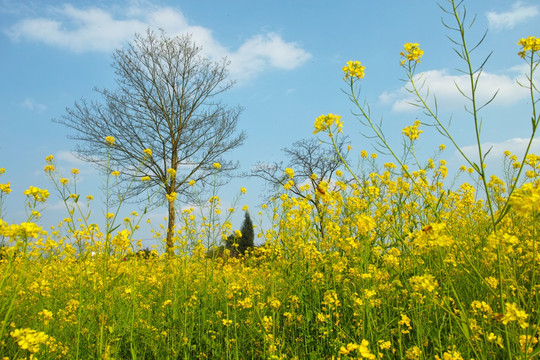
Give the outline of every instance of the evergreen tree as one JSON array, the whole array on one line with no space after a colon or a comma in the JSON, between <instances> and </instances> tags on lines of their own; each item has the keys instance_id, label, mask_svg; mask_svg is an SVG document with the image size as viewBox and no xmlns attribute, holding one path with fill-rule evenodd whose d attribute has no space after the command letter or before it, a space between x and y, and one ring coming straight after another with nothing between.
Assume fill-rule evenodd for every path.
<instances>
[{"instance_id":1,"label":"evergreen tree","mask_svg":"<svg viewBox=\"0 0 540 360\"><path fill-rule=\"evenodd\" d=\"M230 250L232 256L236 256L239 254L244 254L247 249L254 247L254 230L252 222L250 218L249 212L246 211L243 223L240 230L241 235L242 236L238 237L233 234L229 235L225 243L225 248Z\"/></svg>"},{"instance_id":2,"label":"evergreen tree","mask_svg":"<svg viewBox=\"0 0 540 360\"><path fill-rule=\"evenodd\" d=\"M244 254L247 249L254 247L254 231L253 224L250 218L249 212L246 210L244 220L240 229L242 236L239 240L239 253Z\"/></svg>"}]
</instances>

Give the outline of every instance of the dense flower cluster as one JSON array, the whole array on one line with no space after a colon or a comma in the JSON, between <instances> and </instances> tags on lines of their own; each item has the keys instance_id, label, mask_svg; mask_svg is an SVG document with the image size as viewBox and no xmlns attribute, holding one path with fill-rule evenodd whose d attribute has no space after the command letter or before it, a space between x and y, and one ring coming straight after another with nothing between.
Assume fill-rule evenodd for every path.
<instances>
[{"instance_id":1,"label":"dense flower cluster","mask_svg":"<svg viewBox=\"0 0 540 360\"><path fill-rule=\"evenodd\" d=\"M446 162L429 159L427 165L400 175L396 166L388 162L381 172L372 171L360 182L346 180L347 175L341 171L339 181L330 181L315 173L308 179L316 186L302 186L300 195L284 188L281 196L264 207L275 220L269 230L260 228L255 237L266 244L245 253L243 257L233 257L235 246L219 254L219 243L232 237L240 241L247 235L229 223L212 220L221 213L221 197L211 196L205 208L213 215L199 218L191 208L180 213L174 238L177 257L166 260L155 252L147 258L136 255L142 244L136 238L137 211L124 220L125 227L105 234L96 226L68 218L48 233L32 222L10 224L0 220L0 234L12 244L5 254L11 261L0 260L0 268L4 275L1 301L4 307L13 299L12 336L0 356L11 354L18 348L43 357L47 354L69 358L82 351L85 357L130 357L124 350L135 341L141 354L174 352L190 358L227 357L221 344L234 329L236 336L229 346L251 357L304 357L323 346L322 357L464 359L474 357L475 350L497 359L508 346L521 353L533 353L538 347L536 304L525 301L539 285L531 282L532 263L539 260L540 248L531 230L538 215L534 200L539 176L535 175L513 193L509 221L502 222L497 232L486 234L489 222L485 201L475 197L475 188L465 183L450 192L440 180ZM421 335L431 327L450 335L440 340L443 351L435 351L436 344ZM490 184L501 202L508 197L504 181L494 177ZM102 328L110 344L114 338L122 346L99 346L93 333ZM496 271L497 251L508 266L502 268L504 280L501 284ZM80 345L68 348L60 344L70 342L71 331L80 331ZM465 318L469 323L470 340L466 341L459 331ZM539 163L536 156L529 156L523 166L535 170ZM190 343L207 336L207 344L196 352ZM187 321L187 327L174 325L175 311ZM295 352L293 345L301 337L307 352ZM294 183L294 170L285 168L286 180ZM361 151L362 162L376 159L365 151ZM500 308L498 290L504 291L504 311ZM431 216L427 209L437 203L437 216ZM41 335L52 328L57 340ZM509 345L504 338L504 329L514 329L508 335ZM163 231L155 231L156 240L165 237ZM362 323L380 331L363 330ZM113 222L115 213L105 215Z\"/></svg>"},{"instance_id":2,"label":"dense flower cluster","mask_svg":"<svg viewBox=\"0 0 540 360\"><path fill-rule=\"evenodd\" d=\"M48 340L48 336L43 332L39 332L35 330L29 329L19 329L13 330L10 334L17 342L20 348L24 350L27 350L32 353L37 353L40 349L40 344L44 344Z\"/></svg>"},{"instance_id":3,"label":"dense flower cluster","mask_svg":"<svg viewBox=\"0 0 540 360\"><path fill-rule=\"evenodd\" d=\"M418 128L421 124L420 120L415 120L414 124L410 126L406 127L402 130L402 133L412 141L417 140L419 136L419 135L424 132Z\"/></svg>"},{"instance_id":4,"label":"dense flower cluster","mask_svg":"<svg viewBox=\"0 0 540 360\"><path fill-rule=\"evenodd\" d=\"M172 192L170 193L165 195L167 199L169 202L173 202L175 201L177 197L177 193L176 192Z\"/></svg>"},{"instance_id":5,"label":"dense flower cluster","mask_svg":"<svg viewBox=\"0 0 540 360\"><path fill-rule=\"evenodd\" d=\"M37 202L46 202L50 194L49 194L48 190L44 189L40 189L36 187L32 186L31 186L26 190L24 191L24 195L25 195L30 198Z\"/></svg>"},{"instance_id":6,"label":"dense flower cluster","mask_svg":"<svg viewBox=\"0 0 540 360\"><path fill-rule=\"evenodd\" d=\"M328 114L319 116L315 121L314 125L315 129L313 133L315 134L319 132L331 132L333 126L335 126L338 132L342 132L343 123L341 120L341 116L330 113Z\"/></svg>"},{"instance_id":7,"label":"dense flower cluster","mask_svg":"<svg viewBox=\"0 0 540 360\"><path fill-rule=\"evenodd\" d=\"M285 172L290 179L294 178L294 170L290 168L287 168L286 167Z\"/></svg>"},{"instance_id":8,"label":"dense flower cluster","mask_svg":"<svg viewBox=\"0 0 540 360\"><path fill-rule=\"evenodd\" d=\"M106 143L111 146L115 144L115 138L111 136L107 136L105 139Z\"/></svg>"},{"instance_id":9,"label":"dense flower cluster","mask_svg":"<svg viewBox=\"0 0 540 360\"><path fill-rule=\"evenodd\" d=\"M540 51L540 38L533 36L528 36L530 37L520 39L517 44L520 46L522 46L522 50L518 53L519 56L523 58L525 57L526 53L530 51L532 53L539 51Z\"/></svg>"},{"instance_id":10,"label":"dense flower cluster","mask_svg":"<svg viewBox=\"0 0 540 360\"><path fill-rule=\"evenodd\" d=\"M9 182L5 184L0 184L0 191L4 193L8 194L12 191L10 182Z\"/></svg>"},{"instance_id":11,"label":"dense flower cluster","mask_svg":"<svg viewBox=\"0 0 540 360\"><path fill-rule=\"evenodd\" d=\"M424 54L423 50L420 49L418 43L407 43L403 45L405 50L400 53L400 55L405 58L401 61L401 65L405 64L406 61L418 63L423 55Z\"/></svg>"},{"instance_id":12,"label":"dense flower cluster","mask_svg":"<svg viewBox=\"0 0 540 360\"><path fill-rule=\"evenodd\" d=\"M347 80L350 78L351 80L356 79L360 79L364 78L365 75L364 70L365 72L365 67L358 61L348 61L346 66L343 67L343 71L345 75L344 79Z\"/></svg>"}]
</instances>

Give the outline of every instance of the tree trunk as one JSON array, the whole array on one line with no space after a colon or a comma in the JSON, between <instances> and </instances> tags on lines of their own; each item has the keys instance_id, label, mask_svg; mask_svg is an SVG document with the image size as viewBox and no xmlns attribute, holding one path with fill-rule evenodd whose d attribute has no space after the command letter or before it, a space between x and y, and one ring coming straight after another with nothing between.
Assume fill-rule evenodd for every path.
<instances>
[{"instance_id":1,"label":"tree trunk","mask_svg":"<svg viewBox=\"0 0 540 360\"><path fill-rule=\"evenodd\" d=\"M174 238L175 222L175 201L169 201L168 206L168 216L167 237L166 241L167 247L167 253L170 257L174 255L174 241L173 236Z\"/></svg>"},{"instance_id":2,"label":"tree trunk","mask_svg":"<svg viewBox=\"0 0 540 360\"><path fill-rule=\"evenodd\" d=\"M322 206L319 201L320 200L316 200L316 203L315 203L317 214L319 218L319 224L317 224L318 229L321 236L321 242L324 241L325 237L324 225L325 219L325 213L323 210Z\"/></svg>"}]
</instances>

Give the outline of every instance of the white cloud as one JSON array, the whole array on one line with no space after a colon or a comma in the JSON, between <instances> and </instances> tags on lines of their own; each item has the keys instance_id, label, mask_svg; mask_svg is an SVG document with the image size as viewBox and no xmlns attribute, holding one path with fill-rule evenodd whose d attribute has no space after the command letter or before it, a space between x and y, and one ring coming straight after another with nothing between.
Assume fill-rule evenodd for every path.
<instances>
[{"instance_id":1,"label":"white cloud","mask_svg":"<svg viewBox=\"0 0 540 360\"><path fill-rule=\"evenodd\" d=\"M56 159L61 161L62 162L66 162L72 165L73 166L84 167L88 165L88 162L86 162L76 157L72 152L63 150L65 151L58 151L55 157Z\"/></svg>"},{"instance_id":2,"label":"white cloud","mask_svg":"<svg viewBox=\"0 0 540 360\"><path fill-rule=\"evenodd\" d=\"M71 151L62 150L55 153L54 157L55 161L55 164L62 175L67 178L71 179L71 172L74 168L80 171L77 177L77 184L87 183L87 179L98 179L95 177L99 176L99 172L92 165L92 163L84 161L76 157ZM89 181L90 185L86 186L92 186L92 181ZM42 174L44 172L42 170L38 173ZM95 191L95 189L91 189L90 191Z\"/></svg>"},{"instance_id":3,"label":"white cloud","mask_svg":"<svg viewBox=\"0 0 540 360\"><path fill-rule=\"evenodd\" d=\"M530 5L526 5L519 1L512 5L512 9L510 11L499 13L492 11L487 13L487 17L489 22L489 27L496 29L509 29L514 28L516 24L524 22L527 20L536 16L540 13L537 6Z\"/></svg>"},{"instance_id":4,"label":"white cloud","mask_svg":"<svg viewBox=\"0 0 540 360\"><path fill-rule=\"evenodd\" d=\"M31 40L67 49L77 53L89 51L110 51L119 46L126 40L132 37L135 32L143 32L146 27L145 23L136 19L118 20L113 18L109 12L96 8L81 10L70 5L66 5L53 11L54 18L30 18L24 19L12 26L8 33L13 40Z\"/></svg>"},{"instance_id":5,"label":"white cloud","mask_svg":"<svg viewBox=\"0 0 540 360\"><path fill-rule=\"evenodd\" d=\"M32 111L36 111L40 112L46 110L47 107L45 105L38 103L33 100L29 98L26 98L21 104L21 106Z\"/></svg>"},{"instance_id":6,"label":"white cloud","mask_svg":"<svg viewBox=\"0 0 540 360\"><path fill-rule=\"evenodd\" d=\"M484 152L490 151L487 158L492 161L496 160L499 161L503 156L505 151L507 150L518 156L518 158L522 157L530 139L528 138L512 138L498 143L488 142L482 143L482 148ZM461 149L470 159L476 160L478 156L478 150L477 145L462 146ZM531 148L529 153L540 154L540 139L534 138L532 143Z\"/></svg>"},{"instance_id":7,"label":"white cloud","mask_svg":"<svg viewBox=\"0 0 540 360\"><path fill-rule=\"evenodd\" d=\"M67 4L48 11L48 16L23 19L12 26L6 33L15 41L34 41L80 53L93 51L104 52L111 52L132 39L135 33L144 33L147 28L164 30L169 36L190 33L197 44L202 46L206 56L216 59L226 56L231 60L230 72L233 77L242 80L256 75L269 68L291 70L303 64L311 55L294 42L287 42L274 33L257 34L248 39L236 50L231 50L222 45L214 38L210 29L199 26L190 25L182 13L170 7L142 6L134 6L122 10L123 17L114 11L94 7L82 9Z\"/></svg>"},{"instance_id":8,"label":"white cloud","mask_svg":"<svg viewBox=\"0 0 540 360\"><path fill-rule=\"evenodd\" d=\"M65 201L59 200L55 201L57 202L49 202L47 205L47 211L59 211L68 213L67 212L66 206L64 202ZM86 204L82 201L78 203L81 210L86 209ZM78 214L74 215L77 216Z\"/></svg>"},{"instance_id":9,"label":"white cloud","mask_svg":"<svg viewBox=\"0 0 540 360\"><path fill-rule=\"evenodd\" d=\"M470 102L459 92L458 87L468 96L470 93L470 78L466 75L451 75L445 70L431 70L418 75L415 80L417 87L424 83L426 84L420 92L425 96L429 88L429 103L433 104L433 97L435 95L439 109L463 109L464 106L470 106ZM498 93L492 104L502 106L510 105L515 103L521 99L527 97L527 90L519 86L515 80L523 79L522 74L513 78L509 76L483 72L480 78L478 87L476 91L477 103L481 105L490 99L498 89ZM406 90L412 88L409 82L403 87L396 91L382 93L379 97L379 101L383 104L392 104L392 111L399 112L413 111L417 108L410 103L415 103L415 97ZM516 67L513 71L520 70Z\"/></svg>"},{"instance_id":10,"label":"white cloud","mask_svg":"<svg viewBox=\"0 0 540 360\"><path fill-rule=\"evenodd\" d=\"M264 69L271 67L288 70L293 69L309 59L311 55L302 49L295 43L287 43L279 36L273 33L269 33L264 35L256 35L249 39L235 52L228 55L231 60L231 73L240 74L244 73L246 77L250 77Z\"/></svg>"}]
</instances>

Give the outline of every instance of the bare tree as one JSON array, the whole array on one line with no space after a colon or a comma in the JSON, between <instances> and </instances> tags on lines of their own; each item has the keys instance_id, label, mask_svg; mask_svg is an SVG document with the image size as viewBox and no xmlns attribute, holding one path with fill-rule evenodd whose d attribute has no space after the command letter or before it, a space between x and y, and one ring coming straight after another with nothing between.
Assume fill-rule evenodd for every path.
<instances>
[{"instance_id":1,"label":"bare tree","mask_svg":"<svg viewBox=\"0 0 540 360\"><path fill-rule=\"evenodd\" d=\"M193 180L203 185L208 183L218 171L223 175L237 168L239 164L223 160L224 154L242 144L246 134L236 130L238 119L242 109L238 107L229 107L221 103L218 96L232 87L233 83L227 79L228 59L216 63L201 55L201 49L192 40L190 35L167 37L163 31L158 35L149 29L145 35L136 35L132 43L125 48L114 51L112 66L116 73L117 90L94 89L102 98L101 102L83 100L67 110L67 114L57 121L76 131L72 138L80 141L75 151L81 159L92 162L103 170L110 168L120 171L123 184L130 184L129 196L136 197L151 188L173 198L175 192L179 199L189 200L189 182ZM168 201L167 248L169 252L173 249L173 231L175 223L175 201ZM107 147L105 136L115 137L114 146ZM151 156L144 152L145 148L153 151ZM140 178L147 176L151 179L143 182ZM165 202L166 196L160 196L160 202ZM222 167L212 165L218 162Z\"/></svg>"},{"instance_id":2,"label":"bare tree","mask_svg":"<svg viewBox=\"0 0 540 360\"><path fill-rule=\"evenodd\" d=\"M324 212L321 205L319 196L315 196L321 180L331 184L336 171L341 167L342 163L333 147L323 145L318 139L311 139L304 139L293 143L291 147L282 149L285 155L288 159L286 163L263 163L259 162L252 168L251 175L261 178L272 187L272 191L281 190L289 181L289 177L284 170L290 167L294 172L294 182L289 189L292 193L301 198L307 198L315 207L320 220L318 231L324 236L323 224L324 218ZM348 152L344 150L347 139L347 137L340 137L337 141L337 145L340 152L345 158ZM308 198L306 191L300 189L304 184L309 184L313 192ZM312 174L317 174L316 178L312 178Z\"/></svg>"}]
</instances>

